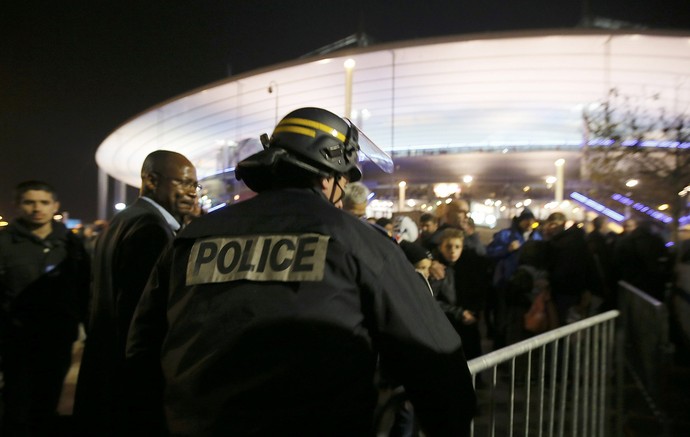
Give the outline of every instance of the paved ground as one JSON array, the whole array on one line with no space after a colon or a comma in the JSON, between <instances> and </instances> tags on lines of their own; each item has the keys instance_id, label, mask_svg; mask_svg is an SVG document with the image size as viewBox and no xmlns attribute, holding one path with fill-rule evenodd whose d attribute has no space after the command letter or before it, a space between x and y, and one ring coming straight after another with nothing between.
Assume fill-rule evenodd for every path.
<instances>
[{"instance_id":1,"label":"paved ground","mask_svg":"<svg viewBox=\"0 0 690 437\"><path fill-rule=\"evenodd\" d=\"M652 399L639 389L632 375L627 374L624 390L624 418L623 435L629 437L648 437L652 436L673 437L682 437L690 435L690 363L684 359L677 359L667 370L658 399Z\"/></svg>"}]
</instances>

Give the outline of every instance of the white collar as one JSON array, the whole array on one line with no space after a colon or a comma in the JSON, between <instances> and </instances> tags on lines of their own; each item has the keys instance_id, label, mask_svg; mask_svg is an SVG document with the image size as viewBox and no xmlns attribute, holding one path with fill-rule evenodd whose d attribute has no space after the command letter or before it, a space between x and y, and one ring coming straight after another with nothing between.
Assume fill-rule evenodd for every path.
<instances>
[{"instance_id":1,"label":"white collar","mask_svg":"<svg viewBox=\"0 0 690 437\"><path fill-rule=\"evenodd\" d=\"M173 232L177 232L181 226L179 222L164 208L152 199L144 196L139 197L148 202L154 206L162 215Z\"/></svg>"}]
</instances>

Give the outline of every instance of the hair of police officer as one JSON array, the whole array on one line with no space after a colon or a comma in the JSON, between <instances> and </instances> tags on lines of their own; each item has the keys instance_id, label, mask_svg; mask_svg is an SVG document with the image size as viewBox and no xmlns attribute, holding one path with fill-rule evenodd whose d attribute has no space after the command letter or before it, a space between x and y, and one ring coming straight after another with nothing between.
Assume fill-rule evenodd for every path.
<instances>
[{"instance_id":1,"label":"hair of police officer","mask_svg":"<svg viewBox=\"0 0 690 437\"><path fill-rule=\"evenodd\" d=\"M14 200L17 205L21 202L22 196L28 191L43 191L51 194L54 202L58 200L56 191L51 185L45 182L37 180L29 180L20 183L15 187L14 194Z\"/></svg>"}]
</instances>

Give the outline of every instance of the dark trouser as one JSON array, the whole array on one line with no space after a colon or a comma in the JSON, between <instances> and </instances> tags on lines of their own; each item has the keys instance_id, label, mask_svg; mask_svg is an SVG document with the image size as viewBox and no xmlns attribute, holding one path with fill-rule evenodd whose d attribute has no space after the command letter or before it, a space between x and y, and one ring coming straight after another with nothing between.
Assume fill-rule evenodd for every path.
<instances>
[{"instance_id":1,"label":"dark trouser","mask_svg":"<svg viewBox=\"0 0 690 437\"><path fill-rule=\"evenodd\" d=\"M3 389L4 413L2 427L2 436L39 436L50 435L57 412L57 408L62 390L64 379L70 367L74 337L72 334L58 335L54 332L45 336L23 335L15 335L3 344L1 350L5 385Z\"/></svg>"},{"instance_id":2,"label":"dark trouser","mask_svg":"<svg viewBox=\"0 0 690 437\"><path fill-rule=\"evenodd\" d=\"M563 326L569 323L568 316L568 311L573 307L579 304L581 299L581 294L563 294L552 291L551 296L557 311L560 326Z\"/></svg>"},{"instance_id":3,"label":"dark trouser","mask_svg":"<svg viewBox=\"0 0 690 437\"><path fill-rule=\"evenodd\" d=\"M476 358L482 355L481 346L481 338L478 325L479 321L478 321L470 325L465 325L460 322L457 322L453 324L456 330L461 337L463 350L465 354L466 359L469 360Z\"/></svg>"}]
</instances>

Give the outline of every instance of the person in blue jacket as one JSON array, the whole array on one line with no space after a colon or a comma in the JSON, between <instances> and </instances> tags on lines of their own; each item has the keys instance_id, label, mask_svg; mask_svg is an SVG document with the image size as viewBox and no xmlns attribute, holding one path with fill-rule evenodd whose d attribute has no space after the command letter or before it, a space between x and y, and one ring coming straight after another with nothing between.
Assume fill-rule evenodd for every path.
<instances>
[{"instance_id":1,"label":"person in blue jacket","mask_svg":"<svg viewBox=\"0 0 690 437\"><path fill-rule=\"evenodd\" d=\"M492 261L494 266L491 295L487 303L487 322L494 341L494 348L502 347L505 343L506 317L506 309L505 292L510 280L519 267L519 255L522 245L528 240L542 240L541 234L533 229L535 217L531 210L525 207L520 214L512 219L511 226L495 233L492 240L486 248L486 255Z\"/></svg>"}]
</instances>

